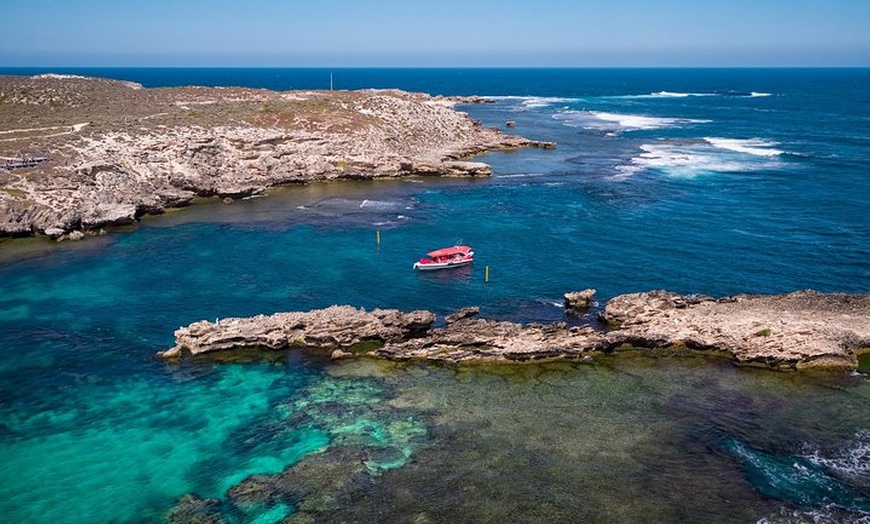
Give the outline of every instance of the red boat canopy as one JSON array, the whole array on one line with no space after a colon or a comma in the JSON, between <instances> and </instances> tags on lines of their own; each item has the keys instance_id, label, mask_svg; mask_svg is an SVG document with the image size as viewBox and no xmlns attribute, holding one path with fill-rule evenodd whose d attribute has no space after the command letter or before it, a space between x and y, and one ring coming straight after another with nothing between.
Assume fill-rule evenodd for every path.
<instances>
[{"instance_id":1,"label":"red boat canopy","mask_svg":"<svg viewBox=\"0 0 870 524\"><path fill-rule=\"evenodd\" d=\"M468 246L460 245L440 249L427 253L428 256L433 258L444 257L448 257L456 254L460 254L465 255L471 252L472 248Z\"/></svg>"}]
</instances>

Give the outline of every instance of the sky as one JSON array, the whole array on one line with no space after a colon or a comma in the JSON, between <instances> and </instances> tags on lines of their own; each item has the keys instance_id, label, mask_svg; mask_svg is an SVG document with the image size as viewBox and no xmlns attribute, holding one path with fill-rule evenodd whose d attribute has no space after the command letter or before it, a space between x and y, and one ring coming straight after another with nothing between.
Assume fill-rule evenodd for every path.
<instances>
[{"instance_id":1,"label":"sky","mask_svg":"<svg viewBox=\"0 0 870 524\"><path fill-rule=\"evenodd\" d=\"M870 0L486 0L207 0L4 0L0 9L0 66L133 67L145 66L360 67L709 67L870 66Z\"/></svg>"}]
</instances>

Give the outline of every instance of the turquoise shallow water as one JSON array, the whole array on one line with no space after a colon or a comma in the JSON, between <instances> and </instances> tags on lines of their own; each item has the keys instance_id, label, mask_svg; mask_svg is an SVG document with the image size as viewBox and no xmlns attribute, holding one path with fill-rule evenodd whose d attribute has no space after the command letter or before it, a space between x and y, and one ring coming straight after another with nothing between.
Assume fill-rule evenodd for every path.
<instances>
[{"instance_id":1,"label":"turquoise shallow water","mask_svg":"<svg viewBox=\"0 0 870 524\"><path fill-rule=\"evenodd\" d=\"M173 330L192 321L345 304L364 307L427 308L442 314L474 304L487 316L523 321L563 320L563 292L594 286L601 301L624 292L663 288L685 293L785 292L808 288L834 292L870 293L870 214L866 160L870 137L866 70L690 71L347 70L337 76L359 87L393 85L435 92L493 95L493 103L462 108L491 126L515 119L517 133L558 143L557 149L486 155L496 174L489 180L437 180L315 185L274 191L266 198L201 205L145 220L135 228L73 244L0 242L0 513L10 522L119 522L192 521L190 493L227 522L276 522L290 515L314 515L318 521L406 521L409 515L440 522L474 514L476 521L565 521L636 522L653 514L658 522L811 522L816 518L855 523L868 519L868 382L864 376L797 376L735 369L713 360L624 358L578 366L467 370L330 363L296 353L168 365L152 356L173 343ZM194 83L206 72L225 83L308 88L321 72L125 70L114 74L137 81ZM418 274L410 266L421 254L461 239L478 252L474 266L446 273ZM276 474L293 464L278 487L243 481L252 474Z\"/></svg>"}]
</instances>

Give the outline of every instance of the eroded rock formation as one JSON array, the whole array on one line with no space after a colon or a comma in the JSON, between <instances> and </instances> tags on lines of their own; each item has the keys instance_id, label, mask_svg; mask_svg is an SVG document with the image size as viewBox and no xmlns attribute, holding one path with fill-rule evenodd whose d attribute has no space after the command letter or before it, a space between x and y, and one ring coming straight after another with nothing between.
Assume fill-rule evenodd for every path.
<instances>
[{"instance_id":1,"label":"eroded rock formation","mask_svg":"<svg viewBox=\"0 0 870 524\"><path fill-rule=\"evenodd\" d=\"M857 364L856 352L870 347L870 295L827 294L805 291L782 295L740 295L719 299L696 296L683 296L663 290L618 296L608 302L603 316L615 329L607 334L612 343L628 343L645 347L678 345L694 349L706 349L727 353L739 364L792 368L816 366L856 368Z\"/></svg>"},{"instance_id":2,"label":"eroded rock formation","mask_svg":"<svg viewBox=\"0 0 870 524\"><path fill-rule=\"evenodd\" d=\"M610 300L601 315L609 329L598 330L588 326L569 326L563 323L521 325L517 323L477 318L477 308L466 308L446 317L444 327L432 327L437 316L427 311L404 312L378 309L370 312L348 306L336 306L319 310L195 323L176 331L176 345L159 356L176 357L250 346L277 349L293 346L321 348L331 351L333 358L346 358L362 354L396 360L420 359L456 363L472 361L526 361L546 359L574 359L624 348L673 348L712 351L730 356L735 363L785 369L797 369L816 366L856 369L858 352L870 350L870 295L824 294L808 291L776 296L742 295L720 299L680 295L664 291L622 295ZM375 341L377 347L360 349L361 344Z\"/></svg>"}]
</instances>

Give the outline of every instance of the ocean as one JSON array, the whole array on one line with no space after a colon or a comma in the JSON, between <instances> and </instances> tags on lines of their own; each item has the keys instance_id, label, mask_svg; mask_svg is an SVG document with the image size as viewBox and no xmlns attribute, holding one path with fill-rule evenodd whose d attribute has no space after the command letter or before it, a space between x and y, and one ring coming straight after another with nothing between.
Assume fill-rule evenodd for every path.
<instances>
[{"instance_id":1,"label":"ocean","mask_svg":"<svg viewBox=\"0 0 870 524\"><path fill-rule=\"evenodd\" d=\"M0 512L5 522L188 522L267 523L287 521L346 522L760 522L765 523L870 522L870 382L863 373L786 373L740 368L716 359L643 353L544 365L451 367L366 361L334 362L311 352L246 353L175 363L155 359L153 354L174 344L173 330L197 320L350 304L367 308L429 309L441 315L475 304L485 317L527 322L565 320L562 293L595 287L600 304L619 294L656 289L717 296L798 291L870 293L870 69L0 69L0 74L70 73L137 81L148 87L195 85L301 89L342 89L397 88L434 94L486 96L491 103L458 106L486 125L558 144L555 150L533 149L480 156L495 169L492 178L330 183L275 189L264 198L208 203L144 219L137 225L71 244L17 239L0 242ZM474 266L424 275L410 268L422 253L461 241L476 249Z\"/></svg>"}]
</instances>

